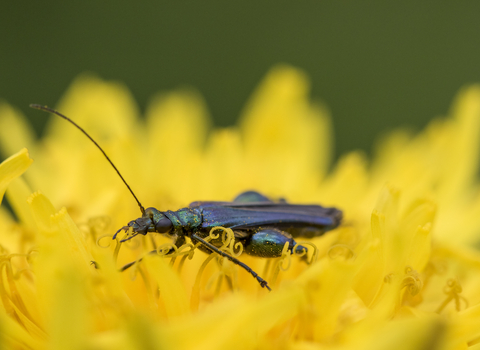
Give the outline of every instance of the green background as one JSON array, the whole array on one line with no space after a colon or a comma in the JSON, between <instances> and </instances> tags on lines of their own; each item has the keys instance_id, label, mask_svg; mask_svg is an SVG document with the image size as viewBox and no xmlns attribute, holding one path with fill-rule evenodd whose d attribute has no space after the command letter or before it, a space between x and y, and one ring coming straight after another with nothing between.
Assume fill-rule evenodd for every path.
<instances>
[{"instance_id":1,"label":"green background","mask_svg":"<svg viewBox=\"0 0 480 350\"><path fill-rule=\"evenodd\" d=\"M446 114L457 91L466 84L480 81L480 1L474 1L249 1L96 1L3 1L0 7L0 97L24 111L34 122L40 132L47 119L27 107L32 102L54 106L74 78L84 71L94 72L103 78L123 81L130 88L143 111L153 93L186 85L196 87L205 97L215 123L220 126L233 125L248 97L269 69L276 63L285 62L304 69L312 79L312 96L326 103L334 118L337 154L358 148L369 151L378 133L399 126L409 126L418 130L434 117Z\"/></svg>"}]
</instances>

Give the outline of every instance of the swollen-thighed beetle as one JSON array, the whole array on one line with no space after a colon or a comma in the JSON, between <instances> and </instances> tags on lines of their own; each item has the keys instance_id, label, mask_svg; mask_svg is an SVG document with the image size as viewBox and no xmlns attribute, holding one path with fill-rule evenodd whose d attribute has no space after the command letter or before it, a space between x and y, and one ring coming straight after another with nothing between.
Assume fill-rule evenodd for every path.
<instances>
[{"instance_id":1,"label":"swollen-thighed beetle","mask_svg":"<svg viewBox=\"0 0 480 350\"><path fill-rule=\"evenodd\" d=\"M208 253L214 252L240 266L250 273L259 282L261 286L271 290L267 282L248 266L232 256L218 249L222 246L222 239L209 241L205 240L212 228L219 226L233 230L235 239L243 244L245 253L256 257L272 258L281 256L284 246L288 243L288 249L291 253L301 251L306 252L307 248L296 243L293 237L305 237L309 238L321 235L327 231L336 228L342 221L342 212L335 208L327 208L317 205L295 205L282 200L275 202L255 191L248 191L241 194L231 202L192 202L189 207L180 209L176 211L160 211L152 207L145 209L135 195L116 167L104 151L87 132L70 119L57 111L45 106L31 103L30 107L52 113L68 121L85 134L99 149L121 178L136 201L143 216L131 221L117 231L113 237L114 240L119 232L132 230L133 234L122 242L130 239L139 234L145 235L149 232L155 232L173 237L173 244L179 247L185 244L186 237L199 244L199 249ZM124 269L132 265L128 264Z\"/></svg>"}]
</instances>

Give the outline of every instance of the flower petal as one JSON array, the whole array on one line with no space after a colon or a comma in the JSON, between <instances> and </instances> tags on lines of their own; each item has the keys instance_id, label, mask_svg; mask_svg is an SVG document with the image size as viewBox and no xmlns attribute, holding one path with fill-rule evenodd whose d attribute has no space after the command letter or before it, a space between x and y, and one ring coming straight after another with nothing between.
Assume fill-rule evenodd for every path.
<instances>
[{"instance_id":1,"label":"flower petal","mask_svg":"<svg viewBox=\"0 0 480 350\"><path fill-rule=\"evenodd\" d=\"M0 164L0 204L3 199L4 194L6 189L11 181L19 176L24 173L33 161L28 154L28 150L25 148L8 158Z\"/></svg>"}]
</instances>

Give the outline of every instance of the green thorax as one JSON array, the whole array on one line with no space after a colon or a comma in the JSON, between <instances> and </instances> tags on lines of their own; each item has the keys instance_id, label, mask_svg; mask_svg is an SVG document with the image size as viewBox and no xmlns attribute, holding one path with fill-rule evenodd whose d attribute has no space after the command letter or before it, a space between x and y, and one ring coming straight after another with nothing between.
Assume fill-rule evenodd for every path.
<instances>
[{"instance_id":1,"label":"green thorax","mask_svg":"<svg viewBox=\"0 0 480 350\"><path fill-rule=\"evenodd\" d=\"M188 231L186 232L192 231L198 227L202 225L202 214L198 208L183 208L176 211L167 211L162 213L170 219L173 225L175 231Z\"/></svg>"}]
</instances>

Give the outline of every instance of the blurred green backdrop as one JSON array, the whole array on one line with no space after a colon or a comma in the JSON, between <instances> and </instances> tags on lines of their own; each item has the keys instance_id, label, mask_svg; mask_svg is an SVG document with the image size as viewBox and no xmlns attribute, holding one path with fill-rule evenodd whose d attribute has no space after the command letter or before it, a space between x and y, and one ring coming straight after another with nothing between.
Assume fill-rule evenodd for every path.
<instances>
[{"instance_id":1,"label":"blurred green backdrop","mask_svg":"<svg viewBox=\"0 0 480 350\"><path fill-rule=\"evenodd\" d=\"M73 79L80 73L87 71L96 73L103 78L123 81L131 90L143 111L153 93L186 85L196 87L205 97L215 123L220 126L233 125L246 100L268 70L276 63L285 62L303 69L311 76L312 96L325 102L331 111L334 119L337 155L358 147L368 151L379 132L399 126L411 126L418 129L433 117L446 114L453 98L462 85L480 81L480 1L360 1L356 0L302 1L130 1L114 0L92 1L3 1L0 7L0 97L24 111L34 122L40 133L46 119L26 106L31 102L55 105Z\"/></svg>"}]
</instances>

